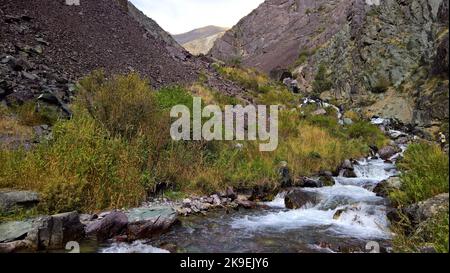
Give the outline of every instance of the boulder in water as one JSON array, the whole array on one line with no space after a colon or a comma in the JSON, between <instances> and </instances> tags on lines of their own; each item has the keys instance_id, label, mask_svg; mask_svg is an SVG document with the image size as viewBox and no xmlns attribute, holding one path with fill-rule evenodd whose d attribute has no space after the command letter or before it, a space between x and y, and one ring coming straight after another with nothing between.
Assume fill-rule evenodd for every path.
<instances>
[{"instance_id":1,"label":"boulder in water","mask_svg":"<svg viewBox=\"0 0 450 273\"><path fill-rule=\"evenodd\" d=\"M17 240L19 241L15 241L6 243L0 243L0 253L13 253L25 250L30 249L33 247L30 241L26 240Z\"/></svg>"},{"instance_id":2,"label":"boulder in water","mask_svg":"<svg viewBox=\"0 0 450 273\"><path fill-rule=\"evenodd\" d=\"M376 185L373 191L378 195L376 196L384 197L388 197L391 191L400 189L402 184L401 179L398 177L392 177L388 179L381 182Z\"/></svg>"},{"instance_id":3,"label":"boulder in water","mask_svg":"<svg viewBox=\"0 0 450 273\"><path fill-rule=\"evenodd\" d=\"M177 213L173 208L169 207L144 207L142 208L137 208L129 211L126 215L128 219L128 239L133 240L150 238L157 235L167 232L171 226L177 223Z\"/></svg>"},{"instance_id":4,"label":"boulder in water","mask_svg":"<svg viewBox=\"0 0 450 273\"><path fill-rule=\"evenodd\" d=\"M69 212L67 213L63 213L51 216L40 217L33 222L33 229L27 234L26 240L30 241L34 248L39 250L42 249L46 250L49 249L59 249L64 248L66 243L70 241L77 241L83 238L85 234L84 226L80 221L78 212Z\"/></svg>"},{"instance_id":5,"label":"boulder in water","mask_svg":"<svg viewBox=\"0 0 450 273\"><path fill-rule=\"evenodd\" d=\"M345 160L344 161L341 166L341 169L352 170L354 170L354 167L351 161L352 160L347 159Z\"/></svg>"},{"instance_id":6,"label":"boulder in water","mask_svg":"<svg viewBox=\"0 0 450 273\"><path fill-rule=\"evenodd\" d=\"M390 146L386 146L382 148L378 151L379 156L384 160L388 160L389 159L397 153L401 151L400 150L398 147Z\"/></svg>"},{"instance_id":7,"label":"boulder in water","mask_svg":"<svg viewBox=\"0 0 450 273\"><path fill-rule=\"evenodd\" d=\"M348 178L356 178L357 176L354 170L346 169L344 169L342 173L342 176Z\"/></svg>"},{"instance_id":8,"label":"boulder in water","mask_svg":"<svg viewBox=\"0 0 450 273\"><path fill-rule=\"evenodd\" d=\"M306 188L319 188L323 187L323 186L322 182L318 179L314 179L306 177L302 177L299 182L299 187Z\"/></svg>"},{"instance_id":9,"label":"boulder in water","mask_svg":"<svg viewBox=\"0 0 450 273\"><path fill-rule=\"evenodd\" d=\"M290 209L298 209L303 207L308 204L315 205L319 203L320 201L319 194L316 192L309 191L302 189L294 189L287 193L285 197L285 206Z\"/></svg>"},{"instance_id":10,"label":"boulder in water","mask_svg":"<svg viewBox=\"0 0 450 273\"><path fill-rule=\"evenodd\" d=\"M0 243L6 243L18 240L25 238L28 233L32 230L33 224L31 220L28 220L24 221L18 221L8 222L0 224Z\"/></svg>"},{"instance_id":11,"label":"boulder in water","mask_svg":"<svg viewBox=\"0 0 450 273\"><path fill-rule=\"evenodd\" d=\"M96 236L97 240L102 241L109 239L121 234L125 231L128 224L128 218L126 214L118 211L115 211L108 214L103 218L95 221L87 225L86 230L86 235L92 235Z\"/></svg>"}]
</instances>

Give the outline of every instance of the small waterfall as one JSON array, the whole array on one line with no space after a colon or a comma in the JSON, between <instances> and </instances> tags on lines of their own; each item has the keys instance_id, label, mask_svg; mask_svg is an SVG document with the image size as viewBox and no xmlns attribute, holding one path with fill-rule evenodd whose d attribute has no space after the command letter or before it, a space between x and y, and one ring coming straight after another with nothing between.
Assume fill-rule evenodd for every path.
<instances>
[{"instance_id":1,"label":"small waterfall","mask_svg":"<svg viewBox=\"0 0 450 273\"><path fill-rule=\"evenodd\" d=\"M232 227L236 229L244 229L256 231L275 230L283 231L300 229L323 229L338 236L365 239L389 239L391 235L386 214L385 199L377 196L372 190L379 182L399 174L393 163L387 163L380 159L363 159L355 163L354 170L357 178L348 178L341 176L335 177L335 185L330 187L314 188L303 188L304 191L309 191L318 193L320 197L320 202L313 206L308 206L294 210L287 210L284 205L284 198L286 193L282 192L271 202L265 204L274 210L262 215L248 215L234 219Z\"/></svg>"}]
</instances>

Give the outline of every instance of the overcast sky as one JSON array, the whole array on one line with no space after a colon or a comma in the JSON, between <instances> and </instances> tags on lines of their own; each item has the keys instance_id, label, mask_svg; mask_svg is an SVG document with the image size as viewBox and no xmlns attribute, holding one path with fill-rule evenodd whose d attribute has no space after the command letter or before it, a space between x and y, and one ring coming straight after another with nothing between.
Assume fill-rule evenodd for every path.
<instances>
[{"instance_id":1,"label":"overcast sky","mask_svg":"<svg viewBox=\"0 0 450 273\"><path fill-rule=\"evenodd\" d=\"M231 27L237 23L240 19L248 14L265 0L131 0L131 2L147 15L154 20L163 28L172 34L178 34L209 25L214 25L224 27Z\"/></svg>"}]
</instances>

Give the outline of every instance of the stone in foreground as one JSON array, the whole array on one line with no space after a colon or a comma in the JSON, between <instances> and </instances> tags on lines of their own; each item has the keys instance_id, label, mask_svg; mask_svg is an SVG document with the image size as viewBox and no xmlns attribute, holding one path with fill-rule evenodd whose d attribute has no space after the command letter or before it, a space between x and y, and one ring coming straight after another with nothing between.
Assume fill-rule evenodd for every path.
<instances>
[{"instance_id":1,"label":"stone in foreground","mask_svg":"<svg viewBox=\"0 0 450 273\"><path fill-rule=\"evenodd\" d=\"M146 208L145 207L141 208L138 208L131 210L126 214L128 218L128 239L133 240L149 238L167 232L171 226L177 223L177 214L175 210L171 207L150 207Z\"/></svg>"},{"instance_id":2,"label":"stone in foreground","mask_svg":"<svg viewBox=\"0 0 450 273\"><path fill-rule=\"evenodd\" d=\"M298 209L303 207L308 204L315 205L319 203L320 201L319 195L317 192L309 191L302 189L296 189L292 190L286 195L285 200L285 206L290 209Z\"/></svg>"}]
</instances>

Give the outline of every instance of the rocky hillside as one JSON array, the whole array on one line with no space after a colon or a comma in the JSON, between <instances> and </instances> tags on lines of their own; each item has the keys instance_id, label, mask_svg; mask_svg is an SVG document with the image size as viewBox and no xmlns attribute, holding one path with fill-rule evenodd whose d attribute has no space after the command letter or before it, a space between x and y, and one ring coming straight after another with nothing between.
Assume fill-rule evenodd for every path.
<instances>
[{"instance_id":1,"label":"rocky hillside","mask_svg":"<svg viewBox=\"0 0 450 273\"><path fill-rule=\"evenodd\" d=\"M135 71L147 77L154 87L177 83L188 83L198 80L200 73L206 74L207 84L226 93L240 93L241 89L237 86L223 80L210 68L208 59L195 58L180 46L152 20L146 17L126 0L81 0L81 5L66 5L65 0L42 0L38 1L18 0L0 0L0 34L0 100L4 100L8 104L34 99L44 94L51 94L52 100L67 102L73 94L73 83L93 70L102 68L109 74Z\"/></svg>"},{"instance_id":2,"label":"rocky hillside","mask_svg":"<svg viewBox=\"0 0 450 273\"><path fill-rule=\"evenodd\" d=\"M268 73L276 67L288 67L294 64L298 57L301 49L312 49L323 44L342 28L347 19L348 10L354 1L348 0L267 0L251 13L243 19L216 42L210 53L212 57L225 61L238 60L247 66L256 67Z\"/></svg>"},{"instance_id":3,"label":"rocky hillside","mask_svg":"<svg viewBox=\"0 0 450 273\"><path fill-rule=\"evenodd\" d=\"M185 44L193 41L206 38L217 34L225 31L228 29L216 26L207 26L205 27L200 28L181 34L173 35L174 39L179 43L181 44Z\"/></svg>"},{"instance_id":4,"label":"rocky hillside","mask_svg":"<svg viewBox=\"0 0 450 273\"><path fill-rule=\"evenodd\" d=\"M448 0L335 0L331 1L299 0L268 0L241 21L216 42L210 53L212 57L225 61L241 62L245 66L255 67L267 72L275 72L281 69L290 70L298 80L301 91L315 94L327 100L335 100L368 115L377 115L396 118L405 123L414 125L430 137L436 135L438 131L448 132Z\"/></svg>"},{"instance_id":5,"label":"rocky hillside","mask_svg":"<svg viewBox=\"0 0 450 273\"><path fill-rule=\"evenodd\" d=\"M448 87L448 0L415 0L411 1L391 0L371 1L356 1L349 13L346 22L338 33L329 41L319 47L311 54L307 54L294 71L304 91L312 92L326 99L338 100L353 107L357 106L368 115L377 115L396 118L405 123L411 124L424 132L426 136L432 137L442 130L448 135L449 98Z\"/></svg>"},{"instance_id":6,"label":"rocky hillside","mask_svg":"<svg viewBox=\"0 0 450 273\"><path fill-rule=\"evenodd\" d=\"M174 35L173 37L187 50L191 53L195 55L203 54L207 54L213 46L215 41L223 36L228 28L224 28L215 26L207 26L207 27L196 29L186 33L182 34Z\"/></svg>"}]
</instances>

